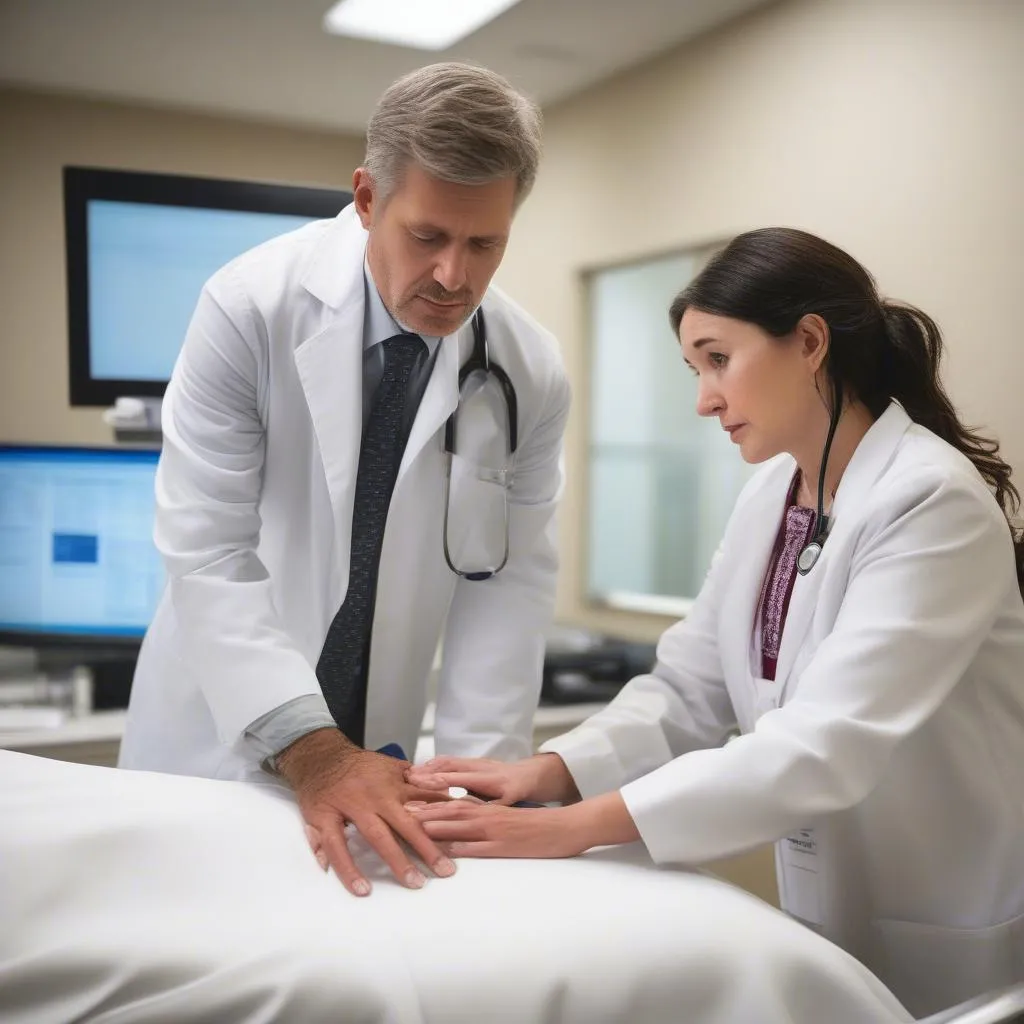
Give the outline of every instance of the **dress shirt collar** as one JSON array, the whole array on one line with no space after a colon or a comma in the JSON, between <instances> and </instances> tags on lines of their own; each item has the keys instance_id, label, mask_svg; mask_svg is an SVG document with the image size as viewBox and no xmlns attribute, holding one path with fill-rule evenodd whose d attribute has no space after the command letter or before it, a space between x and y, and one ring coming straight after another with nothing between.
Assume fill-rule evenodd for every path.
<instances>
[{"instance_id":1,"label":"dress shirt collar","mask_svg":"<svg viewBox=\"0 0 1024 1024\"><path fill-rule=\"evenodd\" d=\"M363 347L366 352L375 345L401 333L412 333L398 323L391 315L384 304L369 267L368 261L364 255L365 307L363 326ZM441 337L421 337L427 346L428 352L432 356L441 342Z\"/></svg>"}]
</instances>

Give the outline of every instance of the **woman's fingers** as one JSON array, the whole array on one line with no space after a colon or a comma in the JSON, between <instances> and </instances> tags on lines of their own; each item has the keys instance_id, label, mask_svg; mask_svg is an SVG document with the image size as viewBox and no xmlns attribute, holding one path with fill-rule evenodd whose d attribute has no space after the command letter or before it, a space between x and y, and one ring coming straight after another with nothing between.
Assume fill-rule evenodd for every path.
<instances>
[{"instance_id":1,"label":"woman's fingers","mask_svg":"<svg viewBox=\"0 0 1024 1024\"><path fill-rule=\"evenodd\" d=\"M420 765L412 766L413 770L421 769L433 772L444 771L476 771L488 768L492 768L496 765L506 763L489 758L469 758L445 755L432 758Z\"/></svg>"},{"instance_id":2,"label":"woman's fingers","mask_svg":"<svg viewBox=\"0 0 1024 1024\"><path fill-rule=\"evenodd\" d=\"M409 781L415 784L429 790L443 791L451 795L451 789L461 790L505 803L514 802L517 798L510 790L510 784L507 774L500 774L490 771L456 772L441 772L435 775L418 777Z\"/></svg>"},{"instance_id":3,"label":"woman's fingers","mask_svg":"<svg viewBox=\"0 0 1024 1024\"><path fill-rule=\"evenodd\" d=\"M484 802L462 799L452 800L442 803L427 803L412 801L404 805L406 810L415 814L417 820L421 822L433 820L455 820L480 817L489 813L496 809L495 805Z\"/></svg>"},{"instance_id":4,"label":"woman's fingers","mask_svg":"<svg viewBox=\"0 0 1024 1024\"><path fill-rule=\"evenodd\" d=\"M446 802L451 798L447 791L448 787L441 787L445 791L441 792L434 787L421 786L419 781L408 784L408 791L404 798L426 802Z\"/></svg>"},{"instance_id":5,"label":"woman's fingers","mask_svg":"<svg viewBox=\"0 0 1024 1024\"><path fill-rule=\"evenodd\" d=\"M431 838L446 845L453 856L530 857L566 857L580 853L587 846L574 829L568 825L563 809L536 808L532 809L510 808L492 803L481 806L458 801L442 805L422 805L409 809Z\"/></svg>"},{"instance_id":6,"label":"woman's fingers","mask_svg":"<svg viewBox=\"0 0 1024 1024\"><path fill-rule=\"evenodd\" d=\"M494 841L477 841L473 842L454 842L449 846L452 857L469 858L507 858L509 854L506 843Z\"/></svg>"},{"instance_id":7,"label":"woman's fingers","mask_svg":"<svg viewBox=\"0 0 1024 1024\"><path fill-rule=\"evenodd\" d=\"M434 757L423 764L410 766L406 771L407 781L414 785L421 785L428 788L442 788L448 785L463 785L459 782L444 783L442 776L453 775L494 775L496 770L507 767L503 762L484 758L461 758L448 756Z\"/></svg>"},{"instance_id":8,"label":"woman's fingers","mask_svg":"<svg viewBox=\"0 0 1024 1024\"><path fill-rule=\"evenodd\" d=\"M423 826L427 834L433 839L443 843L449 844L470 841L478 841L488 838L486 823L478 820L459 820L457 821L437 821L425 822Z\"/></svg>"}]
</instances>

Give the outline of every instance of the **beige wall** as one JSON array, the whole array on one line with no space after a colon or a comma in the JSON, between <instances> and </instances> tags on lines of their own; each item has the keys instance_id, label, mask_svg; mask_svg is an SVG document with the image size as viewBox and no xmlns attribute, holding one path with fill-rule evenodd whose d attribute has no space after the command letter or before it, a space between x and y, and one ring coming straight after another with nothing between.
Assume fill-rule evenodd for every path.
<instances>
[{"instance_id":1,"label":"beige wall","mask_svg":"<svg viewBox=\"0 0 1024 1024\"><path fill-rule=\"evenodd\" d=\"M581 269L714 239L767 224L791 224L819 233L848 249L871 269L885 292L916 303L938 319L948 340L947 382L966 420L995 430L1011 462L1024 472L1024 343L1020 340L1024 226L1024 3L1014 0L800 0L771 6L547 112L545 160L536 190L524 207L498 281L561 338L576 395L568 446L569 483L562 511L563 567L558 607L561 619L653 639L667 620L592 610L583 603L587 348Z\"/></svg>"},{"instance_id":2,"label":"beige wall","mask_svg":"<svg viewBox=\"0 0 1024 1024\"><path fill-rule=\"evenodd\" d=\"M347 188L364 149L361 137L266 126L254 123L0 90L0 287L0 441L110 443L111 435L96 409L71 409L68 403L67 336L61 167L66 164L283 182Z\"/></svg>"}]
</instances>

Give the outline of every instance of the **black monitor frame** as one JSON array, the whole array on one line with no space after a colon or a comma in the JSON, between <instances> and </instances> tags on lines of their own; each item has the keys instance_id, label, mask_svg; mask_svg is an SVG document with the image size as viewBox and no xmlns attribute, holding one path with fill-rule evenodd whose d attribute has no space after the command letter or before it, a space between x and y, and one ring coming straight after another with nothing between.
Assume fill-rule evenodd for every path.
<instances>
[{"instance_id":1,"label":"black monitor frame","mask_svg":"<svg viewBox=\"0 0 1024 1024\"><path fill-rule=\"evenodd\" d=\"M4 646L33 648L46 651L60 649L72 654L77 651L91 651L97 656L105 652L122 652L136 655L144 638L139 635L74 633L70 632L22 631L4 629L0 625L0 645ZM112 453L130 458L145 454L158 455L158 449L124 447L0 443L0 451L35 451L59 454L72 453L108 455Z\"/></svg>"},{"instance_id":2,"label":"black monitor frame","mask_svg":"<svg viewBox=\"0 0 1024 1024\"><path fill-rule=\"evenodd\" d=\"M92 378L89 324L89 302L87 213L88 202L95 199L185 207L286 214L331 219L353 199L350 193L341 190L291 185L65 166L63 172L68 320L69 390L71 406L110 406L119 396L160 397L165 392L167 380L121 380Z\"/></svg>"}]
</instances>

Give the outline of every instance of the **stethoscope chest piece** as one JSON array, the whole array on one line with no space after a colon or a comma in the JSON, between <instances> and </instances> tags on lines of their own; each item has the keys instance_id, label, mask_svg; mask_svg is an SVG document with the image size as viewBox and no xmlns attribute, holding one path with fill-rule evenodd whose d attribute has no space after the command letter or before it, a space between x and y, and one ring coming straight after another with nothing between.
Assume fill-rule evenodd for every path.
<instances>
[{"instance_id":1,"label":"stethoscope chest piece","mask_svg":"<svg viewBox=\"0 0 1024 1024\"><path fill-rule=\"evenodd\" d=\"M822 544L815 540L805 546L800 552L797 559L797 566L798 572L802 575L807 575L813 568L817 562L822 552Z\"/></svg>"}]
</instances>

